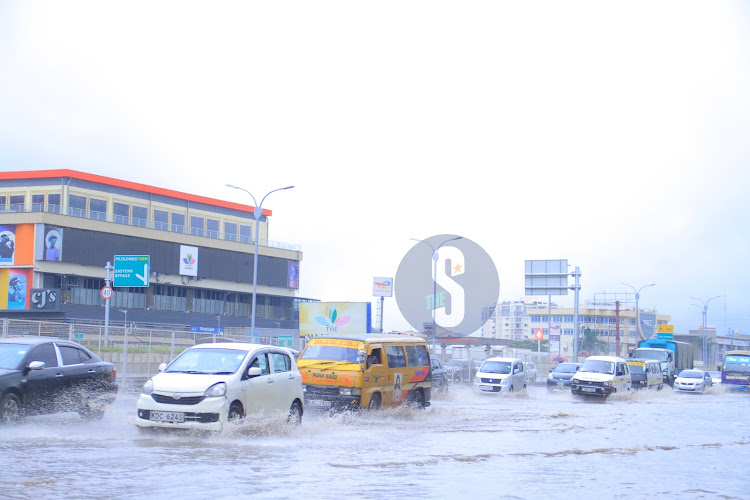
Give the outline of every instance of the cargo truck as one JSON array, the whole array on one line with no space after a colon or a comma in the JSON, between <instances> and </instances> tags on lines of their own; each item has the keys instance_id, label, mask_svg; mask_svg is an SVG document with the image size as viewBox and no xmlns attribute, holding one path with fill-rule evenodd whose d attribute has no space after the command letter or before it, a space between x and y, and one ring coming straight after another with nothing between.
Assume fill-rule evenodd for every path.
<instances>
[{"instance_id":1,"label":"cargo truck","mask_svg":"<svg viewBox=\"0 0 750 500\"><path fill-rule=\"evenodd\" d=\"M689 343L665 339L647 339L639 342L638 347L631 352L631 357L639 358L652 359L659 361L661 368L664 382L671 386L678 373L685 369L692 369L694 366L693 344Z\"/></svg>"}]
</instances>

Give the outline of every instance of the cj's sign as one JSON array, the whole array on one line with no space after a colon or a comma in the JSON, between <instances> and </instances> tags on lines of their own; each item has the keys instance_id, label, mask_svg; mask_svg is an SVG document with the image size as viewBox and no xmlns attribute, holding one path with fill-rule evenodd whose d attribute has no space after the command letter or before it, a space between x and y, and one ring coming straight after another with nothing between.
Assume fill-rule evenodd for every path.
<instances>
[{"instance_id":1,"label":"cj's sign","mask_svg":"<svg viewBox=\"0 0 750 500\"><path fill-rule=\"evenodd\" d=\"M30 310L37 310L54 311L59 310L61 291L60 289L31 289L31 299Z\"/></svg>"}]
</instances>

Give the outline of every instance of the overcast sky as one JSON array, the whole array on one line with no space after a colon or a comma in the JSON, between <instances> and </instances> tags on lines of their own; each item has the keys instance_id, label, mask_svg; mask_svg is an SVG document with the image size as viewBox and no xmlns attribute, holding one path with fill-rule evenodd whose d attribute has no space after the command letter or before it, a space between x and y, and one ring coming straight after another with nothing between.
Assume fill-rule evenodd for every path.
<instances>
[{"instance_id":1,"label":"overcast sky","mask_svg":"<svg viewBox=\"0 0 750 500\"><path fill-rule=\"evenodd\" d=\"M400 260L419 238L451 233L467 237L485 249L498 267L501 301L523 297L525 259L566 259L581 270L581 302L628 291L655 282L641 293L640 306L670 315L678 333L700 326L701 310L690 297L709 299L708 324L750 335L750 193L750 8L746 2L582 2L306 1L302 2L0 1L0 168L7 170L68 168L248 204L249 196L224 186L237 183L259 198L273 189L294 183L295 189L272 194L263 205L273 210L270 238L302 246L300 296L329 301L371 301L373 276L395 276ZM385 330L409 329L393 299L386 299ZM556 301L572 307L573 294Z\"/></svg>"}]
</instances>

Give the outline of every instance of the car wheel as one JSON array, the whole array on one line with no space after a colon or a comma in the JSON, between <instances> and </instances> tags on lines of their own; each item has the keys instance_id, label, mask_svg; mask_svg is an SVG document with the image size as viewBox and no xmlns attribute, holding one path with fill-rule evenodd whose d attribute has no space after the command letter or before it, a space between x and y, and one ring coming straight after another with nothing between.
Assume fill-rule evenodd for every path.
<instances>
[{"instance_id":1,"label":"car wheel","mask_svg":"<svg viewBox=\"0 0 750 500\"><path fill-rule=\"evenodd\" d=\"M414 407L417 409L424 409L424 395L421 390L412 391L414 392L409 403L409 406Z\"/></svg>"},{"instance_id":2,"label":"car wheel","mask_svg":"<svg viewBox=\"0 0 750 500\"><path fill-rule=\"evenodd\" d=\"M376 393L372 395L368 404L368 410L376 410L380 408L381 404L381 397L379 393Z\"/></svg>"},{"instance_id":3,"label":"car wheel","mask_svg":"<svg viewBox=\"0 0 750 500\"><path fill-rule=\"evenodd\" d=\"M242 407L238 402L234 402L230 407L228 414L228 421L233 423L237 423L243 418L243 414Z\"/></svg>"},{"instance_id":4,"label":"car wheel","mask_svg":"<svg viewBox=\"0 0 750 500\"><path fill-rule=\"evenodd\" d=\"M101 420L105 413L105 408L101 407L94 407L87 405L84 409L79 410L79 414L82 419L87 420Z\"/></svg>"},{"instance_id":5,"label":"car wheel","mask_svg":"<svg viewBox=\"0 0 750 500\"><path fill-rule=\"evenodd\" d=\"M0 423L9 424L13 424L17 422L21 419L21 406L20 399L14 394L8 393L0 401Z\"/></svg>"},{"instance_id":6,"label":"car wheel","mask_svg":"<svg viewBox=\"0 0 750 500\"><path fill-rule=\"evenodd\" d=\"M301 424L302 420L303 412L302 406L298 400L292 403L287 421L289 424L297 426Z\"/></svg>"}]
</instances>

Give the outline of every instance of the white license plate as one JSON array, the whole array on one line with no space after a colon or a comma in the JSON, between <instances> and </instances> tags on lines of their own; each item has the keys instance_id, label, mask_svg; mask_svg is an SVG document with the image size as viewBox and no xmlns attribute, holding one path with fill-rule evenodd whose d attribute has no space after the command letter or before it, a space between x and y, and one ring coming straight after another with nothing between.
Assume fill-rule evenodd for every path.
<instances>
[{"instance_id":1,"label":"white license plate","mask_svg":"<svg viewBox=\"0 0 750 500\"><path fill-rule=\"evenodd\" d=\"M307 404L312 407L322 407L327 408L331 406L332 402L330 401L313 399L307 401Z\"/></svg>"},{"instance_id":2,"label":"white license plate","mask_svg":"<svg viewBox=\"0 0 750 500\"><path fill-rule=\"evenodd\" d=\"M596 392L596 390L595 388L587 387L583 387L581 390L584 392Z\"/></svg>"},{"instance_id":3,"label":"white license plate","mask_svg":"<svg viewBox=\"0 0 750 500\"><path fill-rule=\"evenodd\" d=\"M172 412L150 411L150 420L154 421L171 422L184 422L184 412Z\"/></svg>"},{"instance_id":4,"label":"white license plate","mask_svg":"<svg viewBox=\"0 0 750 500\"><path fill-rule=\"evenodd\" d=\"M482 391L489 391L487 392L493 391L493 387L492 386L484 385L480 385L479 388Z\"/></svg>"}]
</instances>

